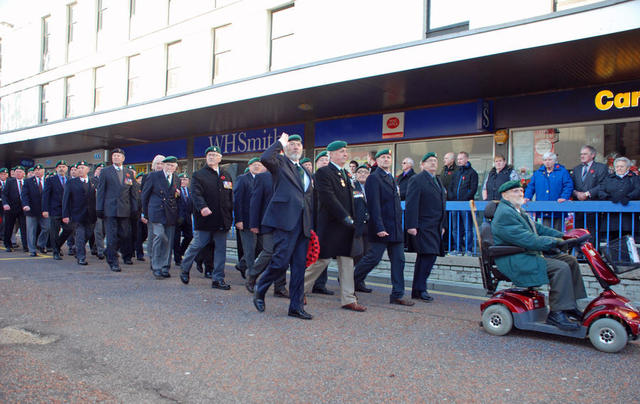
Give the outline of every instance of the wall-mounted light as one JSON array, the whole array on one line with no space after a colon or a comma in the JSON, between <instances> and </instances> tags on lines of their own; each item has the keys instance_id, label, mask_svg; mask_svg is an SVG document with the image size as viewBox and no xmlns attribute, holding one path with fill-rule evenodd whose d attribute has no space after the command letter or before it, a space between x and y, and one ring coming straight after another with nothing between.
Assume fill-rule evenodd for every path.
<instances>
[{"instance_id":1,"label":"wall-mounted light","mask_svg":"<svg viewBox=\"0 0 640 404\"><path fill-rule=\"evenodd\" d=\"M302 103L297 106L297 108L300 110L305 111L309 111L313 110L313 106L311 104L303 103Z\"/></svg>"}]
</instances>

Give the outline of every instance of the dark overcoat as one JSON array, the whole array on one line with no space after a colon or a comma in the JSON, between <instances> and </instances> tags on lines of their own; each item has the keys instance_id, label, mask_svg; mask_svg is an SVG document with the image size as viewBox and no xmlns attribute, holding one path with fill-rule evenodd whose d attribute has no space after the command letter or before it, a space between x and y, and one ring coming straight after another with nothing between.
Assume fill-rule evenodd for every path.
<instances>
[{"instance_id":1,"label":"dark overcoat","mask_svg":"<svg viewBox=\"0 0 640 404\"><path fill-rule=\"evenodd\" d=\"M403 171L396 177L396 181L398 185L400 196L401 201L406 200L406 196L408 184L411 178L416 174L412 167L405 175Z\"/></svg>"},{"instance_id":2,"label":"dark overcoat","mask_svg":"<svg viewBox=\"0 0 640 404\"><path fill-rule=\"evenodd\" d=\"M78 223L91 224L95 223L97 219L95 210L96 202L95 198L96 192L94 184L89 180L85 185L79 177L68 180L64 189L63 200L62 217L69 217L73 223Z\"/></svg>"},{"instance_id":3,"label":"dark overcoat","mask_svg":"<svg viewBox=\"0 0 640 404\"><path fill-rule=\"evenodd\" d=\"M245 174L237 177L233 191L234 203L234 218L235 222L243 222L244 229L248 230L249 226L251 205L251 193L254 183L254 176L250 173Z\"/></svg>"},{"instance_id":4,"label":"dark overcoat","mask_svg":"<svg viewBox=\"0 0 640 404\"><path fill-rule=\"evenodd\" d=\"M369 212L369 237L371 242L404 242L404 237L402 227L402 211L398 188L392 176L387 173L382 169L378 169L369 175L365 184L365 190L367 198L367 205ZM377 236L377 232L386 231L389 235L381 238Z\"/></svg>"},{"instance_id":5,"label":"dark overcoat","mask_svg":"<svg viewBox=\"0 0 640 404\"><path fill-rule=\"evenodd\" d=\"M220 168L218 173L210 167L205 165L204 167L194 173L192 177L191 187L193 202L193 206L194 224L195 230L208 231L227 231L231 228L233 217L233 184L232 177ZM205 217L201 215L201 210L207 206L213 213Z\"/></svg>"},{"instance_id":6,"label":"dark overcoat","mask_svg":"<svg viewBox=\"0 0 640 404\"><path fill-rule=\"evenodd\" d=\"M2 191L2 196L3 204L9 205L11 210L7 211L11 213L18 214L23 213L22 209L23 205L22 204L21 195L18 189L18 183L16 178L7 178L5 186ZM24 191L24 185L27 179L23 179L23 187L22 191Z\"/></svg>"},{"instance_id":7,"label":"dark overcoat","mask_svg":"<svg viewBox=\"0 0 640 404\"><path fill-rule=\"evenodd\" d=\"M620 177L613 173L606 176L598 192L598 199L605 200L626 205L628 201L640 199L640 177L629 171L626 176ZM639 224L638 218L634 219L637 214L627 213L617 214L619 213L611 213L608 222L605 217L601 222L601 228L609 228L609 231L613 231L617 232L620 228L624 232L630 232L633 230L637 231Z\"/></svg>"},{"instance_id":8,"label":"dark overcoat","mask_svg":"<svg viewBox=\"0 0 640 404\"><path fill-rule=\"evenodd\" d=\"M59 176L57 174L51 176L45 180L44 189L42 195L42 212L48 212L50 217L62 217L62 202L64 191L64 187ZM66 176L64 181L67 181Z\"/></svg>"},{"instance_id":9,"label":"dark overcoat","mask_svg":"<svg viewBox=\"0 0 640 404\"><path fill-rule=\"evenodd\" d=\"M344 219L349 216L353 219L355 210L354 205L353 191L350 180L343 175L334 164L330 164L317 170L315 174L315 188L318 195L317 233L320 245L320 253L319 258L333 258L337 256L352 256L355 228L344 225Z\"/></svg>"},{"instance_id":10,"label":"dark overcoat","mask_svg":"<svg viewBox=\"0 0 640 404\"><path fill-rule=\"evenodd\" d=\"M353 193L354 199L354 209L355 207L354 219L356 227L355 234L357 236L362 236L363 238L368 236L368 229L369 215L367 207L366 194L364 189L364 185L356 181L354 187Z\"/></svg>"},{"instance_id":11,"label":"dark overcoat","mask_svg":"<svg viewBox=\"0 0 640 404\"><path fill-rule=\"evenodd\" d=\"M250 211L250 228L258 228L260 233L264 234L272 232L274 230L267 226L263 226L262 223L266 209L273 195L273 182L271 173L267 171L259 174L254 179L254 185L251 192L250 203L253 208Z\"/></svg>"},{"instance_id":12,"label":"dark overcoat","mask_svg":"<svg viewBox=\"0 0 640 404\"><path fill-rule=\"evenodd\" d=\"M99 179L96 200L96 210L103 212L105 217L118 217L122 218L129 217L138 210L135 179L132 171L123 166L123 179L120 183L115 167L112 165L102 169Z\"/></svg>"},{"instance_id":13,"label":"dark overcoat","mask_svg":"<svg viewBox=\"0 0 640 404\"><path fill-rule=\"evenodd\" d=\"M446 192L443 185L437 177L433 177L428 172L424 171L412 177L408 184L405 211L405 225L407 229L413 228L417 229L417 236L411 236L415 251L420 254L432 254L444 256L444 243L442 237L442 231L444 227L446 214Z\"/></svg>"},{"instance_id":14,"label":"dark overcoat","mask_svg":"<svg viewBox=\"0 0 640 404\"><path fill-rule=\"evenodd\" d=\"M167 181L164 171L156 171L149 174L147 179L144 184L142 191L142 212L147 219L152 223L160 223L169 226L173 226L177 224L178 211L177 198L180 194L177 192L178 182L177 175L173 173L171 184Z\"/></svg>"}]
</instances>

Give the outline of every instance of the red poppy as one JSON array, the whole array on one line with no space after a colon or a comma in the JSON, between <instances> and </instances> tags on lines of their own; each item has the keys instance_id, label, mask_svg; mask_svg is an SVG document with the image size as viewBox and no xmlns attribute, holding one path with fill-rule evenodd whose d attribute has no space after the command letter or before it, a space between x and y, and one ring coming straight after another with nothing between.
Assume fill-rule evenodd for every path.
<instances>
[{"instance_id":1,"label":"red poppy","mask_svg":"<svg viewBox=\"0 0 640 404\"><path fill-rule=\"evenodd\" d=\"M225 180L226 179L224 175L223 174L220 178L221 180Z\"/></svg>"},{"instance_id":2,"label":"red poppy","mask_svg":"<svg viewBox=\"0 0 640 404\"><path fill-rule=\"evenodd\" d=\"M593 174L594 172L593 168L592 170L591 168L590 173Z\"/></svg>"}]
</instances>

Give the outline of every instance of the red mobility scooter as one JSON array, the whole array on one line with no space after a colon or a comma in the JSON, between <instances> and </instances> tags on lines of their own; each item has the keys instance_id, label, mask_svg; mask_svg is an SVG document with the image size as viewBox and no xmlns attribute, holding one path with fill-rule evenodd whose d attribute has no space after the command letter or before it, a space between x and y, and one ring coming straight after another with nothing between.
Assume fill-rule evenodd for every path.
<instances>
[{"instance_id":1,"label":"red mobility scooter","mask_svg":"<svg viewBox=\"0 0 640 404\"><path fill-rule=\"evenodd\" d=\"M629 339L636 340L640 332L640 312L628 299L614 292L610 287L621 282L616 274L639 268L640 264L628 259L629 256L637 258L637 252L633 239L628 243L621 239L616 243L623 248L608 248L606 253L607 263L593 245L589 242L590 234L585 229L574 229L565 233L566 247L580 249L586 258L594 276L603 288L603 292L587 305L580 320L580 328L575 331L564 331L554 326L545 323L549 310L546 304L546 295L532 288L514 288L496 291L499 281L511 281L497 269L494 259L498 257L523 252L523 248L512 246L494 246L490 223L497 204L490 202L485 210L485 220L480 230L481 240L481 251L480 262L484 288L491 297L481 305L483 329L490 334L499 336L507 334L514 327L523 330L529 330L583 339L588 337L593 346L599 350L611 353L617 352L625 347ZM624 268L615 263L625 263ZM626 260L620 260L621 256L627 256Z\"/></svg>"}]
</instances>

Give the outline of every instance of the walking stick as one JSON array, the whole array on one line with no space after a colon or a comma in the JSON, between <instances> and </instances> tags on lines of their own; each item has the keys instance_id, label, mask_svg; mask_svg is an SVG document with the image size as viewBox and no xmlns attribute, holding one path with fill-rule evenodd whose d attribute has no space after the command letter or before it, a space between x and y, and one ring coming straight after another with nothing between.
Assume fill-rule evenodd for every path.
<instances>
[{"instance_id":1,"label":"walking stick","mask_svg":"<svg viewBox=\"0 0 640 404\"><path fill-rule=\"evenodd\" d=\"M482 242L477 220L476 215L476 208L474 200L470 200L469 202L472 219L473 223L476 233L477 237L476 237L478 244L478 251L482 251Z\"/></svg>"}]
</instances>

